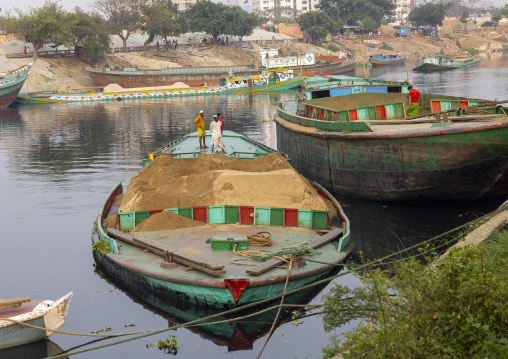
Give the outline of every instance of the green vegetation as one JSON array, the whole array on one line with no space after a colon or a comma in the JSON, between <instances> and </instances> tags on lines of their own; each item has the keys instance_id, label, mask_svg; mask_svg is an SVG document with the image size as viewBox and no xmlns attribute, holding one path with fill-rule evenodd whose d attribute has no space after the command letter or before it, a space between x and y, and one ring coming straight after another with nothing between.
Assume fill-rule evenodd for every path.
<instances>
[{"instance_id":1,"label":"green vegetation","mask_svg":"<svg viewBox=\"0 0 508 359\"><path fill-rule=\"evenodd\" d=\"M78 8L76 8L72 13L68 14L67 22L70 30L68 35L69 37L66 44L68 48L77 47L82 47L84 51L84 55L93 63L104 56L104 53L108 52L110 40L105 21L96 14L91 15Z\"/></svg>"},{"instance_id":2,"label":"green vegetation","mask_svg":"<svg viewBox=\"0 0 508 359\"><path fill-rule=\"evenodd\" d=\"M164 341L161 340L157 343L146 344L146 348L153 347L157 347L160 349L158 350L163 350L166 354L170 354L175 355L178 353L179 345L176 340L176 336L170 335L169 338Z\"/></svg>"},{"instance_id":3,"label":"green vegetation","mask_svg":"<svg viewBox=\"0 0 508 359\"><path fill-rule=\"evenodd\" d=\"M393 13L396 7L394 0L323 0L319 2L319 9L327 13L329 17L340 25L340 29L344 24L353 25L360 21L363 23L369 23L368 27L375 29L380 26L384 18L389 18Z\"/></svg>"},{"instance_id":4,"label":"green vegetation","mask_svg":"<svg viewBox=\"0 0 508 359\"><path fill-rule=\"evenodd\" d=\"M430 2L416 7L409 13L408 20L416 26L442 26L445 15L446 10L452 7L453 3L451 2Z\"/></svg>"},{"instance_id":5,"label":"green vegetation","mask_svg":"<svg viewBox=\"0 0 508 359\"><path fill-rule=\"evenodd\" d=\"M319 11L309 11L311 12L304 13L298 17L297 22L302 30L313 40L323 40L327 36L329 32L338 32L338 24L331 19L327 13Z\"/></svg>"},{"instance_id":6,"label":"green vegetation","mask_svg":"<svg viewBox=\"0 0 508 359\"><path fill-rule=\"evenodd\" d=\"M261 19L254 14L248 13L237 6L228 6L222 3L215 3L209 0L199 0L196 4L192 5L185 13L189 23L189 27L191 31L202 31L212 35L215 45L219 35L227 35L243 37L252 34L254 27L261 25Z\"/></svg>"},{"instance_id":7,"label":"green vegetation","mask_svg":"<svg viewBox=\"0 0 508 359\"><path fill-rule=\"evenodd\" d=\"M389 268L371 268L355 275L361 278L362 286L352 289L339 285L335 286L325 298L326 304L323 316L325 330L330 331L354 319L365 319L366 323L345 334L345 340L341 342L335 337L324 351L327 358L340 353L345 358L508 358L508 230L504 230L478 247L453 248L445 258L433 261L432 251L428 246L421 251L425 264L413 258L396 262Z\"/></svg>"},{"instance_id":8,"label":"green vegetation","mask_svg":"<svg viewBox=\"0 0 508 359\"><path fill-rule=\"evenodd\" d=\"M168 44L168 36L176 36L180 34L182 30L182 26L177 20L178 11L176 6L169 1L167 3L163 3L159 0L154 2L150 5L144 5L141 7L142 11L141 24L141 30L145 31L149 36L144 45L145 51L148 44L153 42L156 36L162 37Z\"/></svg>"},{"instance_id":9,"label":"green vegetation","mask_svg":"<svg viewBox=\"0 0 508 359\"><path fill-rule=\"evenodd\" d=\"M508 18L508 4L505 4L504 6L500 8L499 13L500 11L501 15L507 18Z\"/></svg>"},{"instance_id":10,"label":"green vegetation","mask_svg":"<svg viewBox=\"0 0 508 359\"><path fill-rule=\"evenodd\" d=\"M496 11L492 13L491 17L491 21L497 24L502 18L502 13L500 11Z\"/></svg>"},{"instance_id":11,"label":"green vegetation","mask_svg":"<svg viewBox=\"0 0 508 359\"><path fill-rule=\"evenodd\" d=\"M460 21L464 23L467 23L469 16L469 12L466 10L465 9L462 13Z\"/></svg>"},{"instance_id":12,"label":"green vegetation","mask_svg":"<svg viewBox=\"0 0 508 359\"><path fill-rule=\"evenodd\" d=\"M95 331L93 331L90 333L97 334L104 332L111 331L112 328L110 326L106 326L108 327Z\"/></svg>"},{"instance_id":13,"label":"green vegetation","mask_svg":"<svg viewBox=\"0 0 508 359\"><path fill-rule=\"evenodd\" d=\"M276 25L282 23L291 24L295 24L297 23L295 19L291 18L275 18L271 21Z\"/></svg>"},{"instance_id":14,"label":"green vegetation","mask_svg":"<svg viewBox=\"0 0 508 359\"><path fill-rule=\"evenodd\" d=\"M392 47L387 44L388 43L383 42L382 45L383 50L394 51L393 48L390 48Z\"/></svg>"},{"instance_id":15,"label":"green vegetation","mask_svg":"<svg viewBox=\"0 0 508 359\"><path fill-rule=\"evenodd\" d=\"M110 245L107 243L101 240L97 241L92 243L92 252L94 253L98 252L102 254L102 256L111 251Z\"/></svg>"}]
</instances>

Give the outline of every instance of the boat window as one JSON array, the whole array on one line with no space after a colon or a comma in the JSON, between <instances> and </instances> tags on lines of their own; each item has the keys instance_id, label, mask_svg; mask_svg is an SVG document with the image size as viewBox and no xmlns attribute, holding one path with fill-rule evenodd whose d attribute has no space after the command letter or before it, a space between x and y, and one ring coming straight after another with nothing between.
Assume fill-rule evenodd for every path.
<instances>
[{"instance_id":1,"label":"boat window","mask_svg":"<svg viewBox=\"0 0 508 359\"><path fill-rule=\"evenodd\" d=\"M311 98L314 99L321 98L330 97L330 90L322 90L318 91L315 91L311 92Z\"/></svg>"},{"instance_id":2,"label":"boat window","mask_svg":"<svg viewBox=\"0 0 508 359\"><path fill-rule=\"evenodd\" d=\"M401 93L402 91L402 87L400 86L387 86L387 92L390 93Z\"/></svg>"}]
</instances>

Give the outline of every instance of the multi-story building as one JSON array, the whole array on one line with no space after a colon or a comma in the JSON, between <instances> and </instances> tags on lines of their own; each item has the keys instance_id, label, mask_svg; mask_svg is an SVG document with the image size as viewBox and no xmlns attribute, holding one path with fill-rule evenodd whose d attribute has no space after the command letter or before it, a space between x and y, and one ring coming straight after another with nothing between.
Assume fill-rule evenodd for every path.
<instances>
[{"instance_id":1,"label":"multi-story building","mask_svg":"<svg viewBox=\"0 0 508 359\"><path fill-rule=\"evenodd\" d=\"M415 0L396 0L395 3L396 4L396 8L394 12L394 16L396 21L400 25L407 25L407 21L409 13L414 9L415 5Z\"/></svg>"},{"instance_id":2,"label":"multi-story building","mask_svg":"<svg viewBox=\"0 0 508 359\"><path fill-rule=\"evenodd\" d=\"M178 6L178 10L180 11L184 11L186 10L192 5L198 2L196 1L198 0L172 0L173 4L175 4ZM165 0L162 0L162 2L165 2Z\"/></svg>"},{"instance_id":3,"label":"multi-story building","mask_svg":"<svg viewBox=\"0 0 508 359\"><path fill-rule=\"evenodd\" d=\"M253 0L252 7L253 12L259 15L265 16L294 18L305 12L312 11L316 11L320 0Z\"/></svg>"}]
</instances>

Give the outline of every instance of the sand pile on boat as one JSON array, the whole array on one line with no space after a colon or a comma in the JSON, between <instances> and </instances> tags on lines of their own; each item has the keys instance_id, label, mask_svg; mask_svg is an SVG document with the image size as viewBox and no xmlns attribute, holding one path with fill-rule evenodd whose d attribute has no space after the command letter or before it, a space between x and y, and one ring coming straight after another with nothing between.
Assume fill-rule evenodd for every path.
<instances>
[{"instance_id":1,"label":"sand pile on boat","mask_svg":"<svg viewBox=\"0 0 508 359\"><path fill-rule=\"evenodd\" d=\"M202 222L183 217L173 212L167 211L162 212L158 213L151 216L140 223L131 231L134 232L146 232L151 231L170 230L182 228L188 228L202 226L206 226L206 224Z\"/></svg>"},{"instance_id":2,"label":"sand pile on boat","mask_svg":"<svg viewBox=\"0 0 508 359\"><path fill-rule=\"evenodd\" d=\"M201 206L230 205L326 210L326 204L309 183L291 167L283 157L277 154L271 154L249 161L233 159L220 155L204 155L191 159L179 159L168 156L160 156L131 179L119 209L125 212Z\"/></svg>"}]
</instances>

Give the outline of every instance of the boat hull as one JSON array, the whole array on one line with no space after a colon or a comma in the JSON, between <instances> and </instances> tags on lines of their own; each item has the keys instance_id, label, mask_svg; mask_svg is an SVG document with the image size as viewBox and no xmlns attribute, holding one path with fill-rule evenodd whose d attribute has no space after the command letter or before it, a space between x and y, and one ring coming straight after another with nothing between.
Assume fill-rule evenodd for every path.
<instances>
[{"instance_id":1,"label":"boat hull","mask_svg":"<svg viewBox=\"0 0 508 359\"><path fill-rule=\"evenodd\" d=\"M314 133L295 126L284 119L293 116L279 110L280 119L276 120L276 125L278 149L288 154L292 159L292 165L304 176L319 182L336 193L344 195L378 201L426 201L449 200L472 200L489 196L508 195L508 120L494 122L489 124L466 125L440 128L389 133L355 133L347 134L318 132Z\"/></svg>"},{"instance_id":2,"label":"boat hull","mask_svg":"<svg viewBox=\"0 0 508 359\"><path fill-rule=\"evenodd\" d=\"M295 74L300 74L308 76L310 75L323 76L329 76L333 75L346 73L352 71L354 71L355 67L355 63L352 61L347 61L345 62L335 63L314 65L300 68L294 67L293 70Z\"/></svg>"},{"instance_id":3,"label":"boat hull","mask_svg":"<svg viewBox=\"0 0 508 359\"><path fill-rule=\"evenodd\" d=\"M28 77L31 71L31 63L15 70L10 71L4 74L4 75L0 82L0 108L6 107L12 104L16 99L24 83Z\"/></svg>"},{"instance_id":4,"label":"boat hull","mask_svg":"<svg viewBox=\"0 0 508 359\"><path fill-rule=\"evenodd\" d=\"M110 84L117 84L125 88L148 87L156 87L171 86L178 82L182 82L191 87L204 85L219 84L221 78L229 77L229 71L233 72L235 77L252 76L259 74L259 70L255 69L248 69L244 67L216 67L210 68L212 72L208 72L203 68L183 68L167 69L168 72L158 71L137 71L133 72L111 71L103 71L86 69L87 73L98 86L106 86Z\"/></svg>"},{"instance_id":5,"label":"boat hull","mask_svg":"<svg viewBox=\"0 0 508 359\"><path fill-rule=\"evenodd\" d=\"M480 64L480 61L475 61L470 63L462 65L463 66L443 65L431 63L425 63L413 69L413 71L418 72L431 72L446 71L453 70L461 68L467 68L477 66Z\"/></svg>"},{"instance_id":6,"label":"boat hull","mask_svg":"<svg viewBox=\"0 0 508 359\"><path fill-rule=\"evenodd\" d=\"M399 58L401 59L387 60L379 60L371 59L370 62L371 63L373 67L377 67L393 65L397 65L404 64L405 58Z\"/></svg>"}]
</instances>

